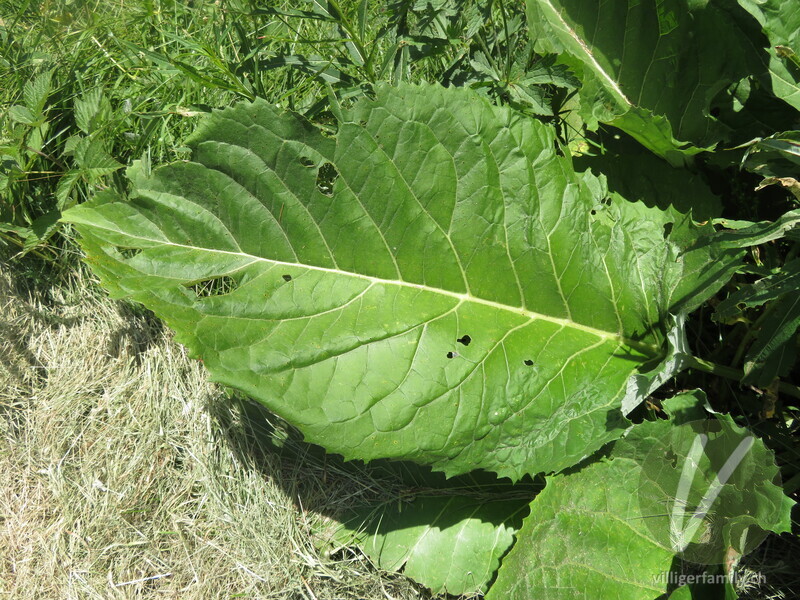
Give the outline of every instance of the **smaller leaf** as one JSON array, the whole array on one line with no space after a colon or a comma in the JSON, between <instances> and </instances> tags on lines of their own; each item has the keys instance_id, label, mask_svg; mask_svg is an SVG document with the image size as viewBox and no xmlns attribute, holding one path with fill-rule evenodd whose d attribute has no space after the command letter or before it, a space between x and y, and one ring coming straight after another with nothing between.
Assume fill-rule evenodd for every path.
<instances>
[{"instance_id":1,"label":"smaller leaf","mask_svg":"<svg viewBox=\"0 0 800 600\"><path fill-rule=\"evenodd\" d=\"M531 504L530 514L524 521L514 546L505 559L496 581L486 596L487 600L572 600L586 597L587 590L602 590L602 598L629 599L654 598L665 591L666 586L655 580L657 575L669 572L673 557L672 551L662 547L647 528L637 506L637 489L640 466L631 459L594 463L575 473L549 478L546 488Z\"/></svg>"},{"instance_id":2,"label":"smaller leaf","mask_svg":"<svg viewBox=\"0 0 800 600\"><path fill-rule=\"evenodd\" d=\"M74 113L76 124L84 133L89 134L97 130L108 118L111 112L111 106L109 101L102 93L102 89L98 87L88 92L81 97L75 100Z\"/></svg>"},{"instance_id":3,"label":"smaller leaf","mask_svg":"<svg viewBox=\"0 0 800 600\"><path fill-rule=\"evenodd\" d=\"M776 133L766 138L757 138L738 148L747 148L742 159L742 167L766 178L755 190L759 190L767 185L779 183L792 188L790 179L800 177L800 131L787 131ZM779 181L785 178L786 182Z\"/></svg>"},{"instance_id":4,"label":"smaller leaf","mask_svg":"<svg viewBox=\"0 0 800 600\"><path fill-rule=\"evenodd\" d=\"M763 33L768 39L769 48L768 55L768 74L771 81L772 92L791 106L800 109L800 68L796 51L800 46L800 13L794 0L739 0L739 4L757 20Z\"/></svg>"},{"instance_id":5,"label":"smaller leaf","mask_svg":"<svg viewBox=\"0 0 800 600\"><path fill-rule=\"evenodd\" d=\"M772 135L759 141L757 145L765 149L774 150L790 157L796 161L800 161L800 135L800 131L789 131Z\"/></svg>"},{"instance_id":6,"label":"smaller leaf","mask_svg":"<svg viewBox=\"0 0 800 600\"><path fill-rule=\"evenodd\" d=\"M48 212L34 220L30 228L30 234L26 237L22 252L23 256L45 242L58 230L58 226L61 215L59 210L53 210Z\"/></svg>"},{"instance_id":7,"label":"smaller leaf","mask_svg":"<svg viewBox=\"0 0 800 600\"><path fill-rule=\"evenodd\" d=\"M51 90L51 81L52 71L47 71L36 76L33 80L26 83L23 89L23 97L25 105L34 114L40 115L44 108L48 96Z\"/></svg>"},{"instance_id":8,"label":"smaller leaf","mask_svg":"<svg viewBox=\"0 0 800 600\"><path fill-rule=\"evenodd\" d=\"M13 105L8 111L8 116L14 121L21 124L33 126L39 122L40 118L36 115L27 107L19 105Z\"/></svg>"},{"instance_id":9,"label":"smaller leaf","mask_svg":"<svg viewBox=\"0 0 800 600\"><path fill-rule=\"evenodd\" d=\"M0 221L0 232L12 233L16 235L22 239L26 239L31 233L30 228L18 226L11 223L5 222Z\"/></svg>"},{"instance_id":10,"label":"smaller leaf","mask_svg":"<svg viewBox=\"0 0 800 600\"><path fill-rule=\"evenodd\" d=\"M81 172L78 170L70 170L60 178L56 188L56 195L57 205L59 209L64 210L72 206L70 199L71 193L81 176Z\"/></svg>"},{"instance_id":11,"label":"smaller leaf","mask_svg":"<svg viewBox=\"0 0 800 600\"><path fill-rule=\"evenodd\" d=\"M568 68L563 65L551 65L551 61L543 62L535 66L532 70L526 72L521 82L526 85L552 85L570 90L576 89L580 86L580 82L571 72Z\"/></svg>"},{"instance_id":12,"label":"smaller leaf","mask_svg":"<svg viewBox=\"0 0 800 600\"><path fill-rule=\"evenodd\" d=\"M73 150L75 159L79 166L82 173L87 175L93 179L112 173L124 166L109 155L100 139L93 137L87 137L79 140Z\"/></svg>"},{"instance_id":13,"label":"smaller leaf","mask_svg":"<svg viewBox=\"0 0 800 600\"><path fill-rule=\"evenodd\" d=\"M392 502L354 512L335 536L345 544L354 542L383 569L395 571L404 568L404 574L431 589L434 593L469 594L484 591L500 564L500 559L512 544L528 504L528 500L481 500L460 495L418 497L410 503Z\"/></svg>"},{"instance_id":14,"label":"smaller leaf","mask_svg":"<svg viewBox=\"0 0 800 600\"><path fill-rule=\"evenodd\" d=\"M548 105L547 99L543 89L538 87L517 85L512 85L507 88L513 101L526 107L536 114L546 116L552 116L552 110Z\"/></svg>"}]
</instances>

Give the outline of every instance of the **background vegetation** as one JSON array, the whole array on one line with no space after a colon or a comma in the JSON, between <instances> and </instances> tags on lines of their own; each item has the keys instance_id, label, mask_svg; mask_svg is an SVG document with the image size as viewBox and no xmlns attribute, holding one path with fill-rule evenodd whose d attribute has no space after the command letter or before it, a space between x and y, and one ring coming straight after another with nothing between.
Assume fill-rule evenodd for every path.
<instances>
[{"instance_id":1,"label":"background vegetation","mask_svg":"<svg viewBox=\"0 0 800 600\"><path fill-rule=\"evenodd\" d=\"M370 93L372 83L410 81L472 86L496 101L557 125L562 149L573 154L578 167L590 159L612 161L630 141L611 130L588 134L573 111L578 79L550 57L532 52L522 2L451 0L260 2L250 0L105 2L0 0L0 414L0 558L0 593L10 597L142 597L425 598L428 592L399 576L378 572L364 556L331 544L325 515L345 508L360 495L405 498L409 494L377 471L345 466L300 443L289 429L244 401L206 383L203 373L142 309L106 302L83 267L70 230L57 222L61 211L108 187L125 188L124 168L136 159L155 165L189 156L181 142L209 110L259 96L330 128L338 106ZM683 376L664 393L700 386L714 393L715 405L757 430L776 453L788 493L800 488L797 400L760 385L746 386L695 371ZM733 166L746 150L731 151L731 156L698 163L692 175L709 186L703 210L733 219L773 219L797 204L790 191L776 187L753 192L761 177ZM798 589L800 546L797 536L772 537L742 566L743 588L755 597L792 597ZM694 344L717 363L739 367L772 303L718 324L702 311L690 326ZM729 291L778 270L797 256L797 243L759 246ZM769 108L764 120L791 129L795 124ZM654 157L654 171L668 172L669 166ZM758 127L746 123L739 144ZM798 382L796 364L783 382ZM767 584L755 586L753 573L763 573Z\"/></svg>"}]
</instances>

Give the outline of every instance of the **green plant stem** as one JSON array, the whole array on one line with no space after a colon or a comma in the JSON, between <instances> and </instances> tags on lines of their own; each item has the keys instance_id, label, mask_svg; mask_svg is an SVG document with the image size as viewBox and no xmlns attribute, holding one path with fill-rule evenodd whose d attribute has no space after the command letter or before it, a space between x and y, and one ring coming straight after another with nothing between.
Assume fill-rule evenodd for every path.
<instances>
[{"instance_id":1,"label":"green plant stem","mask_svg":"<svg viewBox=\"0 0 800 600\"><path fill-rule=\"evenodd\" d=\"M508 85L509 81L511 71L512 59L512 44L510 39L505 6L503 0L500 0L499 4L502 18L502 22L504 30L506 49L507 47L506 55L504 79Z\"/></svg>"},{"instance_id":2,"label":"green plant stem","mask_svg":"<svg viewBox=\"0 0 800 600\"><path fill-rule=\"evenodd\" d=\"M777 302L770 302L765 308L759 317L748 329L741 341L736 351L731 363L733 365L738 365L743 357L744 353L752 340L756 337L759 330L766 317L771 313Z\"/></svg>"},{"instance_id":3,"label":"green plant stem","mask_svg":"<svg viewBox=\"0 0 800 600\"><path fill-rule=\"evenodd\" d=\"M350 37L351 41L364 61L364 67L367 75L371 82L374 82L374 72L371 57L364 46L362 41L350 23L345 17L343 12L335 0L329 0L329 4L334 10L341 26Z\"/></svg>"},{"instance_id":4,"label":"green plant stem","mask_svg":"<svg viewBox=\"0 0 800 600\"><path fill-rule=\"evenodd\" d=\"M744 376L743 370L716 364L690 355L689 360L689 367L694 369L739 382ZM784 382L779 382L779 392L800 400L800 388L791 384Z\"/></svg>"},{"instance_id":5,"label":"green plant stem","mask_svg":"<svg viewBox=\"0 0 800 600\"><path fill-rule=\"evenodd\" d=\"M45 159L49 160L64 170L68 170L68 168L60 161L54 157L48 154L34 148L26 144L25 148L26 150L34 153Z\"/></svg>"},{"instance_id":6,"label":"green plant stem","mask_svg":"<svg viewBox=\"0 0 800 600\"><path fill-rule=\"evenodd\" d=\"M2 232L0 232L0 238L5 240L18 246L23 249L25 247L24 243L17 239ZM49 262L55 259L52 257L48 257L36 249L30 249L28 252L36 256L42 260Z\"/></svg>"}]
</instances>

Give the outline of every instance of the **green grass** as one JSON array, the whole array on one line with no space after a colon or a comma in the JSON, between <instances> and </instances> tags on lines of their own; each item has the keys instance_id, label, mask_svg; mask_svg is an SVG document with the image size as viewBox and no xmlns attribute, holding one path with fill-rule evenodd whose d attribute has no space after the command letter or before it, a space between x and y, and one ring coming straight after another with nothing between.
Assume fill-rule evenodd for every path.
<instances>
[{"instance_id":1,"label":"green grass","mask_svg":"<svg viewBox=\"0 0 800 600\"><path fill-rule=\"evenodd\" d=\"M522 72L511 56L530 56L521 5L498 2L491 12L482 11L477 2L466 2L464 12L450 10L411 12L412 2L398 1L394 13L382 2L343 2L330 15L311 14L312 4L247 0L175 2L165 0L96 2L57 0L0 0L0 195L0 243L35 255L42 260L75 265L69 233L55 224L60 211L109 187L125 190L124 167L136 159L154 165L189 157L183 141L206 112L245 99L261 98L302 113L322 124L332 121L336 105L370 93L371 85L380 81L439 81L460 85L471 82L501 101L514 101L513 82ZM471 65L476 57L490 75L479 81ZM297 16L298 6L306 12Z\"/></svg>"},{"instance_id":2,"label":"green grass","mask_svg":"<svg viewBox=\"0 0 800 600\"><path fill-rule=\"evenodd\" d=\"M299 21L291 28L272 15L252 14L256 2L69 2L62 0L38 3L18 1L0 3L0 114L0 154L3 164L0 179L0 221L25 229L43 215L85 200L104 187L125 187L119 168L139 159L155 164L188 157L182 141L195 127L199 118L211 109L258 96L302 109L324 97L324 87L311 76L297 81L292 70L262 68L261 58L279 52L295 52L296 39L315 38L320 32L309 32L307 21ZM13 107L27 106L27 88L38 79L46 89L43 104L32 122L22 121ZM44 260L63 261L64 240L54 237L49 244L37 238L34 253ZM0 241L22 247L26 234L0 229ZM88 138L89 154L75 148L78 138Z\"/></svg>"}]
</instances>

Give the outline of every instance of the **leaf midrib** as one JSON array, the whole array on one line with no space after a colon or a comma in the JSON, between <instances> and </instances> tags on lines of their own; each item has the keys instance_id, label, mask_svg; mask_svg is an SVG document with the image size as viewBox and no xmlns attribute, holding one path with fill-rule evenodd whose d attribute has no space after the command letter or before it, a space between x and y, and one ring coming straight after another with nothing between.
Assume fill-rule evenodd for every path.
<instances>
[{"instance_id":1,"label":"leaf midrib","mask_svg":"<svg viewBox=\"0 0 800 600\"><path fill-rule=\"evenodd\" d=\"M618 333L605 331L570 320L551 316L520 307L515 307L471 295L467 293L460 293L408 281L386 279L348 271L296 262L284 261L256 256L245 252L238 252L180 244L176 242L133 235L127 232L106 227L99 227L95 224L89 224L94 228L112 232L145 242L202 252L244 257L252 260L248 265L238 267L228 273L233 273L257 262L264 262L276 265L299 268L341 276L357 278L376 284L404 287L430 293L443 295L462 302L470 302L511 313L533 320L541 320L585 332L605 340L611 340L639 351L652 358L660 353L657 346L628 338ZM121 244L108 244L118 247L125 247Z\"/></svg>"},{"instance_id":2,"label":"leaf midrib","mask_svg":"<svg viewBox=\"0 0 800 600\"><path fill-rule=\"evenodd\" d=\"M629 100L613 77L599 64L592 51L586 43L569 24L562 16L552 3L551 0L540 0L540 5L545 6L560 23L569 36L576 42L587 57L595 71L606 81L608 86L613 92L619 101L630 109L634 107L633 101Z\"/></svg>"}]
</instances>

